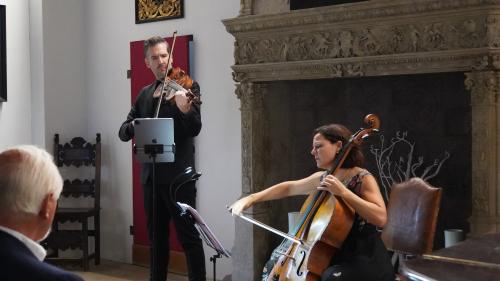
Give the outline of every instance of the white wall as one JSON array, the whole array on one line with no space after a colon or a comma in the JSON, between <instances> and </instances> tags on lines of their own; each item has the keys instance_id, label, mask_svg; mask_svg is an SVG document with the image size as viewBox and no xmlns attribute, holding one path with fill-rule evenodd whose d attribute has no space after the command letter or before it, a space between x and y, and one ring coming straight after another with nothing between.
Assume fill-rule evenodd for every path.
<instances>
[{"instance_id":1,"label":"white wall","mask_svg":"<svg viewBox=\"0 0 500 281\"><path fill-rule=\"evenodd\" d=\"M82 11L85 1L77 0L47 0L43 1L35 0L5 0L7 20L7 82L8 102L0 104L0 148L23 143L31 143L52 150L53 137L54 133L59 132L72 136L79 135L85 136L88 130L87 97L85 91L84 45L82 36L85 25Z\"/></svg>"},{"instance_id":2,"label":"white wall","mask_svg":"<svg viewBox=\"0 0 500 281\"><path fill-rule=\"evenodd\" d=\"M198 191L199 191L198 209L212 229L230 251L234 242L234 220L226 210L226 206L231 204L241 193L241 152L240 103L234 92L235 88L232 78L230 66L234 64L233 52L234 44L234 38L227 32L220 20L236 17L240 8L239 1L226 0L224 1L185 1L188 9L192 11L190 33L194 34L195 41L194 60L196 79L200 81L203 93L203 129L198 141L198 169L204 174L200 179ZM231 260L224 258L217 262L217 271L219 278L231 272ZM208 249L206 255L214 255L213 251ZM208 272L213 271L207 259Z\"/></svg>"},{"instance_id":3,"label":"white wall","mask_svg":"<svg viewBox=\"0 0 500 281\"><path fill-rule=\"evenodd\" d=\"M239 2L234 0L212 1L185 1L185 18L135 25L134 4L118 0L88 0L85 7L86 21L86 87L89 106L89 133L101 132L103 143L103 192L102 196L103 216L103 252L104 258L127 261L131 261L131 251L132 239L128 234L128 226L132 224L132 205L131 144L121 142L117 136L118 129L130 109L130 81L126 77L126 70L130 68L129 57L129 42L144 39L153 35L170 36L175 29L179 35L194 34L194 63L193 76L201 85L203 102L202 109L203 129L197 140L197 169L204 174L198 184L198 209L221 240L228 248L232 247L234 236L234 221L224 207L239 196L241 190L240 123L239 102L235 95L230 66L233 62L233 37L225 31L220 19L236 17L239 9ZM219 279L231 272L231 260L221 258L217 263L217 271ZM208 259L214 252L210 249L206 249L208 277L212 276L212 267Z\"/></svg>"},{"instance_id":4,"label":"white wall","mask_svg":"<svg viewBox=\"0 0 500 281\"><path fill-rule=\"evenodd\" d=\"M45 143L52 151L53 137L55 133L61 133L61 141L66 141L75 136L81 136L88 139L96 134L87 134L89 121L88 106L88 97L86 90L85 63L86 59L85 24L84 12L85 1L79 0L43 0L43 73L44 77L43 86L45 97Z\"/></svg>"},{"instance_id":5,"label":"white wall","mask_svg":"<svg viewBox=\"0 0 500 281\"><path fill-rule=\"evenodd\" d=\"M36 0L29 0L29 11L30 31L29 35L30 43L30 56L31 78L31 95L32 99L31 104L31 117L32 139L33 143L45 148L45 130L46 126L45 113L45 98L44 63L43 32L43 16L42 1Z\"/></svg>"},{"instance_id":6,"label":"white wall","mask_svg":"<svg viewBox=\"0 0 500 281\"><path fill-rule=\"evenodd\" d=\"M30 64L29 17L29 0L5 0L1 2L6 5L6 30L7 74L7 89L8 101L0 104L0 150L10 146L20 144L32 143L31 124L31 99Z\"/></svg>"},{"instance_id":7,"label":"white wall","mask_svg":"<svg viewBox=\"0 0 500 281\"><path fill-rule=\"evenodd\" d=\"M233 62L233 37L226 32L221 20L237 16L240 2L232 0L208 1L185 1L184 18L136 25L133 1L111 0L5 0L7 7L8 102L0 105L0 148L21 143L34 143L51 148L54 133L59 132L65 136L93 136L97 132L102 133L103 152L102 189L102 256L106 259L130 262L132 241L128 228L132 223L132 194L131 149L130 143L122 143L117 136L118 129L130 108L130 82L126 77L126 70L130 68L129 57L129 42L144 39L153 35L170 36L175 29L179 35L192 34L194 38L194 62L193 77L200 83L203 96L202 114L203 126L201 134L197 139L197 169L204 174L198 183L198 210L226 247L231 250L234 238L234 220L224 208L238 197L241 191L240 122L239 102L235 95L230 66ZM217 261L218 280L231 272L231 260L224 258ZM208 258L215 253L207 247L207 276L212 276L212 267Z\"/></svg>"}]
</instances>

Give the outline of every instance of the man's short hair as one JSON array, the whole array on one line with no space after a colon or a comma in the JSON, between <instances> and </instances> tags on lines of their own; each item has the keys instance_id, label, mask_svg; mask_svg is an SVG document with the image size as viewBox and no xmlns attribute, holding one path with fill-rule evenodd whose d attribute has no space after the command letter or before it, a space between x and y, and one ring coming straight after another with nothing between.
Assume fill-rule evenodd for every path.
<instances>
[{"instance_id":1,"label":"man's short hair","mask_svg":"<svg viewBox=\"0 0 500 281\"><path fill-rule=\"evenodd\" d=\"M10 148L0 152L0 213L15 214L38 214L42 203L48 194L53 194L54 198L58 199L63 187L63 180L56 165L54 164L52 156L44 150L32 145L23 145Z\"/></svg>"},{"instance_id":2,"label":"man's short hair","mask_svg":"<svg viewBox=\"0 0 500 281\"><path fill-rule=\"evenodd\" d=\"M159 36L154 36L149 38L144 41L144 50L143 48L144 53L144 57L146 58L148 57L148 53L150 48L157 45L158 44L162 43L166 44L167 48L167 50L170 54L170 47L167 41L163 38Z\"/></svg>"}]
</instances>

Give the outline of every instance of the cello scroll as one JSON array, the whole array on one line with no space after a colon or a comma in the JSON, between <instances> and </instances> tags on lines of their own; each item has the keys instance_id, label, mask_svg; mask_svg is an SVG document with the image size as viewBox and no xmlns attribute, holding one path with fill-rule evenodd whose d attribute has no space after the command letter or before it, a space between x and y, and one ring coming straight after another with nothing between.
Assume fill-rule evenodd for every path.
<instances>
[{"instance_id":1,"label":"cello scroll","mask_svg":"<svg viewBox=\"0 0 500 281\"><path fill-rule=\"evenodd\" d=\"M380 127L380 120L378 116L374 114L367 114L364 119L364 123L369 126L368 127L364 129L362 129L353 135L352 140L352 141L358 145L362 145L362 140L367 137L374 133L378 132L378 130Z\"/></svg>"}]
</instances>

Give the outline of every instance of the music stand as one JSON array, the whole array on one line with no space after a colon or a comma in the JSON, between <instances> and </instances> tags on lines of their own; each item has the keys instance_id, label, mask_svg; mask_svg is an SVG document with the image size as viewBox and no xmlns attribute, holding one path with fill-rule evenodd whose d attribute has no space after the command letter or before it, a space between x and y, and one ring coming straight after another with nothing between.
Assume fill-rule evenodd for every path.
<instances>
[{"instance_id":1,"label":"music stand","mask_svg":"<svg viewBox=\"0 0 500 281\"><path fill-rule=\"evenodd\" d=\"M157 231L158 219L158 201L156 181L156 163L166 163L175 161L174 125L173 118L138 118L134 120L134 128L135 142L133 150L139 162L146 163L152 163L152 186L153 190L152 195L153 207L152 230L152 246L153 250L152 257L152 281L158 281L158 256L159 252L158 245L158 235Z\"/></svg>"},{"instance_id":2,"label":"music stand","mask_svg":"<svg viewBox=\"0 0 500 281\"><path fill-rule=\"evenodd\" d=\"M222 256L231 257L230 252L225 249L215 235L204 221L197 211L189 205L181 202L177 202L177 204L182 210L181 216L188 215L190 217L201 236L207 245L216 251L216 254L209 258L212 263L213 261L213 280L216 280L216 259Z\"/></svg>"}]
</instances>

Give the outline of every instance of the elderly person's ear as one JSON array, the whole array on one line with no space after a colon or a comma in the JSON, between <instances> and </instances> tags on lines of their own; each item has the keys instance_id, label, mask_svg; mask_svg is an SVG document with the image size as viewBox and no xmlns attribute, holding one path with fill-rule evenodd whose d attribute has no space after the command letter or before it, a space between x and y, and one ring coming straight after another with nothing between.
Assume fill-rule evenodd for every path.
<instances>
[{"instance_id":1,"label":"elderly person's ear","mask_svg":"<svg viewBox=\"0 0 500 281\"><path fill-rule=\"evenodd\" d=\"M39 216L40 216L44 219L51 219L56 210L57 206L57 199L55 199L53 194L51 193L46 195L46 196L42 202L41 207L39 212Z\"/></svg>"}]
</instances>

